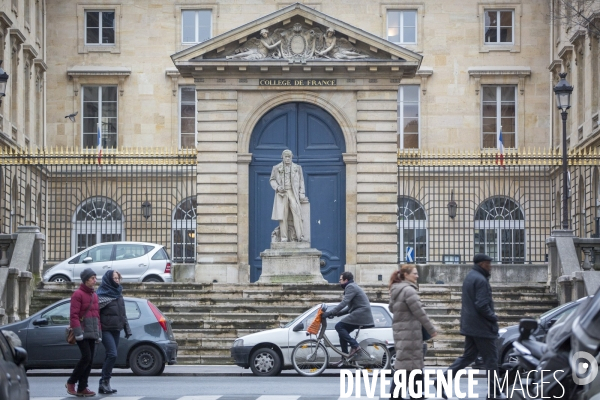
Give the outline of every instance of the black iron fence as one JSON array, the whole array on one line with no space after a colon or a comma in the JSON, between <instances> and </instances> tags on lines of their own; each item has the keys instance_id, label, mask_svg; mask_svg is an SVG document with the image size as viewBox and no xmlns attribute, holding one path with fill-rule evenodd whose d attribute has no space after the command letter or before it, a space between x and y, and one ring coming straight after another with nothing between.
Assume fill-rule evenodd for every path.
<instances>
[{"instance_id":1,"label":"black iron fence","mask_svg":"<svg viewBox=\"0 0 600 400\"><path fill-rule=\"evenodd\" d=\"M493 257L496 262L511 264L547 262L545 241L553 229L560 229L561 217L562 160L559 151L531 150L510 152L501 158L494 152L434 152L402 150L398 154L398 262L410 261L418 263L470 263L475 253L484 252ZM580 150L569 152L569 224L577 236L588 237L596 234L596 217L600 216L598 164L600 164L600 155L596 151Z\"/></svg>"},{"instance_id":2,"label":"black iron fence","mask_svg":"<svg viewBox=\"0 0 600 400\"><path fill-rule=\"evenodd\" d=\"M101 242L124 240L156 243L164 245L175 262L196 262L196 150L136 149L105 149L99 162L96 150L52 149L47 151L15 153L11 151L0 153L0 162L2 169L3 188L1 209L2 219L1 224L3 232L15 231L18 224L37 224L46 235L45 261L52 263L60 261L85 248ZM27 202L27 183L32 187L31 196L38 196L39 202ZM7 217L15 214L13 218L5 222ZM35 175L35 181L28 180Z\"/></svg>"}]
</instances>

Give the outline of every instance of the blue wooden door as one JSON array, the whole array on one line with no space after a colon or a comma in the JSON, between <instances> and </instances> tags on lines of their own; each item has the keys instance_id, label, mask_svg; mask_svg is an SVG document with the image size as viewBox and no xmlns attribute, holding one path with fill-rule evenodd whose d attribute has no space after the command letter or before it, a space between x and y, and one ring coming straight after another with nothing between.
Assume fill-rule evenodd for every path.
<instances>
[{"instance_id":1,"label":"blue wooden door","mask_svg":"<svg viewBox=\"0 0 600 400\"><path fill-rule=\"evenodd\" d=\"M250 189L249 208L249 250L250 278L253 283L260 277L262 267L261 252L270 247L270 235L279 222L271 220L274 192L269 183L272 167L282 161L281 154L286 148L291 150L294 155L293 162L300 164L303 168L306 192L311 206L311 246L323 252L321 271L327 281L337 284L340 274L344 271L346 246L345 239L345 167L342 156L345 151L345 143L341 129L333 117L321 108L305 103L286 103L267 112L257 124L251 137L250 148L252 159L249 170Z\"/></svg>"}]
</instances>

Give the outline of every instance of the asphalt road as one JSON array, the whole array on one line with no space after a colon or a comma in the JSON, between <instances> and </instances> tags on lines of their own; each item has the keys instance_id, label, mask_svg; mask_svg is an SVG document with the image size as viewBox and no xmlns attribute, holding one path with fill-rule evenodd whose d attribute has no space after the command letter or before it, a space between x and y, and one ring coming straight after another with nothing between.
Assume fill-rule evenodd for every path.
<instances>
[{"instance_id":1,"label":"asphalt road","mask_svg":"<svg viewBox=\"0 0 600 400\"><path fill-rule=\"evenodd\" d=\"M276 377L265 378L250 376L181 376L139 377L131 375L114 376L110 384L119 391L114 395L99 395L93 398L107 397L116 400L264 400L336 400L341 397L339 370L337 374L309 378L287 373ZM76 397L66 395L65 384L68 376L60 375L56 376L29 376L31 400L61 400L66 398L75 399ZM479 383L474 388L480 399L485 399L485 379L478 379ZM89 389L97 391L99 376L94 374L90 379ZM378 383L371 398L380 399L380 387ZM364 383L361 382L361 399L369 398L365 390ZM467 392L467 380L463 379L460 386L462 391ZM351 399L357 398L355 390L351 395Z\"/></svg>"}]
</instances>

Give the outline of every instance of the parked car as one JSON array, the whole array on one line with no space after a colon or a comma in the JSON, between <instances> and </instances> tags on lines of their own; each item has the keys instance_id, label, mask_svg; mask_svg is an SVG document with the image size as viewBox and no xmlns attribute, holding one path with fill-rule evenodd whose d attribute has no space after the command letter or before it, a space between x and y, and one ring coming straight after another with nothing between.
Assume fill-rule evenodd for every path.
<instances>
[{"instance_id":1,"label":"parked car","mask_svg":"<svg viewBox=\"0 0 600 400\"><path fill-rule=\"evenodd\" d=\"M43 280L47 282L57 282L80 281L80 273L87 268L92 268L99 277L103 276L105 271L109 269L118 270L121 274L124 282L172 282L171 270L172 262L166 250L162 245L142 242L108 242L92 246L78 253L74 256L54 266L46 271L43 276Z\"/></svg>"},{"instance_id":2,"label":"parked car","mask_svg":"<svg viewBox=\"0 0 600 400\"><path fill-rule=\"evenodd\" d=\"M10 338L11 332L4 333L0 334L0 400L30 400L29 389L29 385L24 366L27 356L27 352Z\"/></svg>"},{"instance_id":3,"label":"parked car","mask_svg":"<svg viewBox=\"0 0 600 400\"><path fill-rule=\"evenodd\" d=\"M531 335L538 341L544 342L549 329L560 319L564 318L576 310L583 300L587 297L575 301L563 304L544 313L538 317L538 328ZM500 329L497 344L499 356L498 361L500 365L509 362L513 342L517 340L519 336L519 325L513 325L508 327Z\"/></svg>"},{"instance_id":4,"label":"parked car","mask_svg":"<svg viewBox=\"0 0 600 400\"><path fill-rule=\"evenodd\" d=\"M171 365L176 363L178 347L173 334L170 321L166 319L156 306L146 299L124 297L127 316L133 336L126 340L122 330L115 368L131 368L135 375L160 375L167 364ZM27 350L28 358L25 364L25 369L74 368L80 357L79 346L67 344L65 337L65 329L69 326L70 314L70 298L57 302L24 320L3 326L2 329L15 332L20 338L23 348ZM93 363L93 368L100 368L105 358L105 347L98 344Z\"/></svg>"},{"instance_id":5,"label":"parked car","mask_svg":"<svg viewBox=\"0 0 600 400\"><path fill-rule=\"evenodd\" d=\"M321 305L314 306L281 328L272 329L247 335L236 339L231 348L231 355L238 366L251 369L254 375L261 376L271 376L279 374L282 369L292 369L291 354L295 346L301 341L307 339L306 330L315 317L318 309ZM392 316L388 309L387 304L371 303L372 311L376 327L361 330L357 339L359 342L367 337L381 340L388 343L392 358L392 366L395 359L395 354L392 327ZM335 324L344 317L334 317L328 324L326 334L332 344L339 346L339 337L335 329ZM330 362L334 363L340 360L340 356L329 348ZM332 306L338 303L328 304Z\"/></svg>"}]
</instances>

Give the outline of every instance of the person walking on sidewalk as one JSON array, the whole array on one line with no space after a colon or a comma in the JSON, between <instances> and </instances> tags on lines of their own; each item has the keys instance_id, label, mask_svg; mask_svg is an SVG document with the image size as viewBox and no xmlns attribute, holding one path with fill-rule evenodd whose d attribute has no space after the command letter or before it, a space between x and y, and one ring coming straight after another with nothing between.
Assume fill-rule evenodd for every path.
<instances>
[{"instance_id":1,"label":"person walking on sidewalk","mask_svg":"<svg viewBox=\"0 0 600 400\"><path fill-rule=\"evenodd\" d=\"M71 298L70 309L70 327L73 329L76 341L81 353L81 357L66 384L68 394L80 397L86 397L95 396L96 393L88 389L88 379L91 371L96 342L101 340L100 334L101 328L99 314L98 297L94 291L94 287L96 283L96 273L90 268L86 268L81 272L80 277L82 282L78 289L74 292ZM77 383L77 390L74 388Z\"/></svg>"},{"instance_id":2,"label":"person walking on sidewalk","mask_svg":"<svg viewBox=\"0 0 600 400\"><path fill-rule=\"evenodd\" d=\"M497 370L498 365L498 355L496 342L498 337L498 317L495 313L491 287L489 283L492 258L485 254L476 254L473 260L474 266L464 279L462 287L462 301L460 323L460 334L465 336L465 342L463 355L457 358L450 366L446 372L452 371L452 377L456 376L456 372L467 367L476 360L479 354L483 361L483 368L491 373ZM488 380L488 393L494 394L492 386ZM499 394L502 392L497 390L495 392ZM447 398L444 392L442 397Z\"/></svg>"},{"instance_id":3,"label":"person walking on sidewalk","mask_svg":"<svg viewBox=\"0 0 600 400\"><path fill-rule=\"evenodd\" d=\"M390 294L389 309L393 316L393 321L392 325L394 342L396 353L396 359L394 365L395 370L406 370L407 378L414 369L420 371L418 380L422 380L422 373L424 366L423 339L423 329L432 337L436 337L437 333L435 328L427 315L418 295L418 269L413 265L403 265L400 269L392 273L389 284ZM394 397L395 386L392 382L391 393L391 398L396 399L401 397ZM413 391L417 391L416 378ZM420 396L410 398L418 399L425 398Z\"/></svg>"},{"instance_id":4,"label":"person walking on sidewalk","mask_svg":"<svg viewBox=\"0 0 600 400\"><path fill-rule=\"evenodd\" d=\"M364 291L355 283L351 272L347 271L341 274L340 279L340 284L344 291L344 296L341 303L332 309L323 313L322 318L339 315L348 315L336 324L335 328L338 333L342 352L349 354L349 358L353 356L359 349L358 342L349 334L360 327L366 328L374 326L374 321L369 300ZM348 353L348 343L351 348L350 353Z\"/></svg>"},{"instance_id":5,"label":"person walking on sidewalk","mask_svg":"<svg viewBox=\"0 0 600 400\"><path fill-rule=\"evenodd\" d=\"M117 353L121 329L125 331L125 338L128 339L132 333L127 319L125 305L122 293L123 288L120 283L122 278L120 272L108 269L104 275L101 283L97 291L100 311L100 320L102 328L102 342L105 348L106 354L102 369L102 373L99 385L99 393L104 394L112 394L118 392L110 386L110 382L113 368L117 358Z\"/></svg>"}]
</instances>

